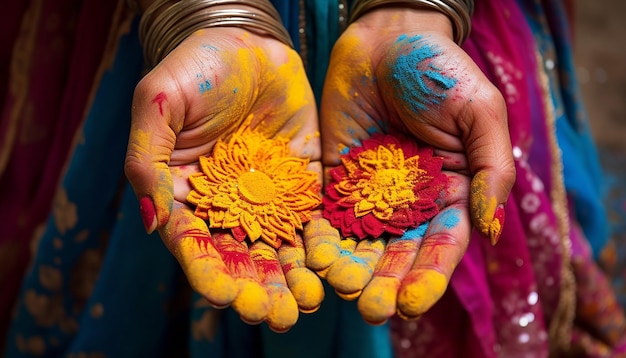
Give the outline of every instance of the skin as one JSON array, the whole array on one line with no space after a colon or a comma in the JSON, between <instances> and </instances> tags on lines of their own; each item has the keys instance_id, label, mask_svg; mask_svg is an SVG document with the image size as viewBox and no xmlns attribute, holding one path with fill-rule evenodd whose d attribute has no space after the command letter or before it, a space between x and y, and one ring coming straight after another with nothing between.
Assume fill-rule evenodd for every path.
<instances>
[{"instance_id":1,"label":"skin","mask_svg":"<svg viewBox=\"0 0 626 358\"><path fill-rule=\"evenodd\" d=\"M495 244L499 236L504 218L502 210L515 179L515 173L507 124L506 107L501 95L462 49L453 42L451 24L447 17L437 12L388 7L369 12L348 27L334 47L325 84L320 111L323 144L323 163L326 171L340 164L340 155L349 147L358 145L373 132L399 131L435 148L435 154L445 157L443 169L449 178L448 188L439 202L440 214L433 218L429 227L422 235L408 235L398 238L386 237L383 247L373 250L374 244L367 240L360 241L352 251L342 250L343 242L355 242L327 229L321 237L310 237L306 242L308 266L320 272L343 298L358 299L358 307L365 320L373 324L382 324L395 313L406 318L416 318L428 310L445 292L451 276L467 248L472 226Z\"/></svg>"},{"instance_id":2,"label":"skin","mask_svg":"<svg viewBox=\"0 0 626 358\"><path fill-rule=\"evenodd\" d=\"M305 255L301 235L296 236L296 245L283 245L277 250L260 241L250 245L235 240L229 231L221 229L209 230L206 222L195 216L185 199L190 190L188 175L199 171L198 156L210 154L217 139L225 139L243 125L259 131L268 138L280 137L288 139L292 156L309 159L308 170L318 173L321 188L321 149L315 101L304 71L301 59L295 51L275 39L252 34L237 28L212 28L198 31L189 37L140 81L136 88L133 101L131 131L125 166L126 173L141 203L141 211L147 232L158 231L164 243L178 260L192 287L216 307L232 306L246 323L256 324L265 321L274 331L285 332L297 321L299 311L312 312L318 308L324 296L321 282L315 273L305 267Z\"/></svg>"},{"instance_id":3,"label":"skin","mask_svg":"<svg viewBox=\"0 0 626 358\"><path fill-rule=\"evenodd\" d=\"M135 93L126 172L138 196L147 232L158 230L166 246L176 256L194 288L216 307L232 306L247 323L267 321L271 328L282 333L295 323L298 311L313 312L324 298L321 283L312 270L324 278L346 299L359 299L358 307L366 321L379 325L396 312L406 318L418 318L443 295L452 274L466 250L472 225L495 243L503 222L502 208L515 179L504 100L469 57L452 40L451 22L440 13L389 7L373 10L348 27L334 47L320 110L322 136L319 142L315 104L298 56L278 41L230 28L213 28L198 32L187 39L140 82ZM439 203L441 212L423 233L374 241L345 239L316 212L293 247L283 246L275 252L264 246L242 247L226 232L210 233L204 222L196 217L184 199L189 191L187 176L196 170L197 156L209 153L216 140L236 131L248 118L269 137L279 135L289 138L295 155L311 159L311 169L322 173L321 156L326 170L338 165L341 153L376 131L400 130L435 148L435 154L445 157L444 168L450 183ZM419 73L411 75L411 68L418 68L432 73L426 92L419 87ZM415 92L421 96L404 96Z\"/></svg>"}]
</instances>

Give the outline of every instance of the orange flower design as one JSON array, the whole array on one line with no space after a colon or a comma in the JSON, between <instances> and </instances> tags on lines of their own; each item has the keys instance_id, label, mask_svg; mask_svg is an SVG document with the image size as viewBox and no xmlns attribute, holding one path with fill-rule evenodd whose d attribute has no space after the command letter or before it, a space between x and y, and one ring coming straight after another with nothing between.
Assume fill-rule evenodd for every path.
<instances>
[{"instance_id":1,"label":"orange flower design","mask_svg":"<svg viewBox=\"0 0 626 358\"><path fill-rule=\"evenodd\" d=\"M342 165L330 170L331 180L326 189L326 195L323 199L324 207L324 217L328 219L333 226L341 230L343 236L356 236L362 239L368 236L376 238L385 232L395 235L402 235L406 229L417 227L437 214L439 210L436 201L442 194L447 182L447 177L441 172L443 158L433 156L433 149L429 147L418 148L415 142L407 137L378 134L374 134L370 139L364 140L361 147L351 148L349 152L341 157Z\"/></svg>"},{"instance_id":2,"label":"orange flower design","mask_svg":"<svg viewBox=\"0 0 626 358\"><path fill-rule=\"evenodd\" d=\"M311 216L310 211L321 204L318 173L306 170L309 160L289 156L288 140L282 138L268 139L259 133L246 129L235 133L228 142L218 141L214 147L212 156L199 158L201 172L190 175L189 179L193 190L187 195L187 200L196 206L195 215L209 221L209 228L230 229L235 239L242 241L247 237L253 242L260 238L273 247L278 248L284 240L295 245L296 229L303 229L302 224L310 220Z\"/></svg>"}]
</instances>

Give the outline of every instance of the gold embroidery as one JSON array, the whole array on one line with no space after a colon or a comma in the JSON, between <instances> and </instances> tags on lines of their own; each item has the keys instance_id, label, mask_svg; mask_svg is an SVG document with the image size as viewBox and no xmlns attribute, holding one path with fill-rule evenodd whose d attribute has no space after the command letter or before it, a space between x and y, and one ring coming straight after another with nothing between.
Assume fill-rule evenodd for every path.
<instances>
[{"instance_id":1,"label":"gold embroidery","mask_svg":"<svg viewBox=\"0 0 626 358\"><path fill-rule=\"evenodd\" d=\"M57 291L61 290L63 283L63 278L62 274L60 270L46 265L41 265L39 268L39 281L44 288L51 291Z\"/></svg>"},{"instance_id":2,"label":"gold embroidery","mask_svg":"<svg viewBox=\"0 0 626 358\"><path fill-rule=\"evenodd\" d=\"M102 304L100 303L95 303L91 308L90 313L93 318L97 319L102 317L104 313L104 309Z\"/></svg>"},{"instance_id":3,"label":"gold embroidery","mask_svg":"<svg viewBox=\"0 0 626 358\"><path fill-rule=\"evenodd\" d=\"M551 356L561 352L565 352L569 350L574 320L576 301L576 284L571 264L571 243L569 235L569 223L567 197L564 184L562 158L562 154L556 138L556 113L550 94L548 75L540 64L544 63L539 53L537 52L538 74L543 93L544 107L550 151L552 168L551 179L552 184L550 195L559 231L561 254L561 273L559 302L549 328L549 333Z\"/></svg>"},{"instance_id":4,"label":"gold embroidery","mask_svg":"<svg viewBox=\"0 0 626 358\"><path fill-rule=\"evenodd\" d=\"M39 336L34 336L29 338L25 338L21 335L19 333L16 337L16 343L17 347L20 352L25 353L31 354L37 356L44 355L46 348L45 342L43 338Z\"/></svg>"},{"instance_id":5,"label":"gold embroidery","mask_svg":"<svg viewBox=\"0 0 626 358\"><path fill-rule=\"evenodd\" d=\"M58 230L61 234L65 234L70 229L74 228L78 220L77 210L76 205L68 200L67 194L65 188L61 187L57 190L53 206L53 215L55 220L55 224Z\"/></svg>"}]
</instances>

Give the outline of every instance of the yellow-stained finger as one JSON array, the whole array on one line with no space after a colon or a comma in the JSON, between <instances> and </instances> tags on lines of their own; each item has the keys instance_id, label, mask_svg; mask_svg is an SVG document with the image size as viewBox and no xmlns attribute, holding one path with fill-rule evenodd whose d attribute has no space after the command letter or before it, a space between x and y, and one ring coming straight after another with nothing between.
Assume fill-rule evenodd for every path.
<instances>
[{"instance_id":1,"label":"yellow-stained finger","mask_svg":"<svg viewBox=\"0 0 626 358\"><path fill-rule=\"evenodd\" d=\"M466 207L460 206L449 206L433 218L419 250L413 266L402 281L398 295L398 314L406 319L417 318L433 306L444 294L454 270L463 256L469 243L471 225Z\"/></svg>"},{"instance_id":2,"label":"yellow-stained finger","mask_svg":"<svg viewBox=\"0 0 626 358\"><path fill-rule=\"evenodd\" d=\"M238 289L236 297L232 303L232 307L240 316L243 321L250 324L258 324L265 320L269 313L271 305L269 297L264 285L262 285L255 266L250 256L247 243L237 241L228 233L222 231L218 231L213 234L216 246L229 270L235 279L235 285Z\"/></svg>"},{"instance_id":3,"label":"yellow-stained finger","mask_svg":"<svg viewBox=\"0 0 626 358\"><path fill-rule=\"evenodd\" d=\"M396 312L397 293L402 281L413 265L428 224L423 224L417 228L409 230L401 237L397 237L389 240L384 253L377 265L371 281L364 289L358 301L358 308L363 318L370 324L382 324Z\"/></svg>"},{"instance_id":4,"label":"yellow-stained finger","mask_svg":"<svg viewBox=\"0 0 626 358\"><path fill-rule=\"evenodd\" d=\"M170 219L166 225L160 230L160 234L166 246L178 260L192 288L206 298L213 306L222 307L230 305L237 295L237 290L234 279L219 253L204 221L196 217L190 209L181 203L175 202Z\"/></svg>"},{"instance_id":5,"label":"yellow-stained finger","mask_svg":"<svg viewBox=\"0 0 626 358\"><path fill-rule=\"evenodd\" d=\"M358 297L371 278L378 262L383 253L386 244L385 240L380 238L373 240L362 240L358 243L354 252L350 255L343 256L332 265L327 274L326 278L329 283L336 291L338 295L347 300L352 300Z\"/></svg>"},{"instance_id":6,"label":"yellow-stained finger","mask_svg":"<svg viewBox=\"0 0 626 358\"><path fill-rule=\"evenodd\" d=\"M320 278L312 271L306 267L306 261L305 252L302 239L299 235L296 235L295 245L283 244L278 250L278 256L287 284L293 295L298 305L300 311L304 313L311 313L317 311L321 304L324 298L324 290Z\"/></svg>"},{"instance_id":7,"label":"yellow-stained finger","mask_svg":"<svg viewBox=\"0 0 626 358\"><path fill-rule=\"evenodd\" d=\"M312 217L309 223L304 227L303 234L306 253L306 265L310 268L318 272L325 271L336 261L341 257L341 253L340 242L341 238L337 229L331 226L328 220L324 219L320 213L316 212Z\"/></svg>"},{"instance_id":8,"label":"yellow-stained finger","mask_svg":"<svg viewBox=\"0 0 626 358\"><path fill-rule=\"evenodd\" d=\"M296 322L298 318L298 306L296 300L287 286L284 274L275 249L264 242L257 240L251 245L249 250L251 259L256 267L260 281L265 287L268 294L270 306L268 315L266 319L269 326L273 331L279 332L285 332L291 328Z\"/></svg>"}]
</instances>

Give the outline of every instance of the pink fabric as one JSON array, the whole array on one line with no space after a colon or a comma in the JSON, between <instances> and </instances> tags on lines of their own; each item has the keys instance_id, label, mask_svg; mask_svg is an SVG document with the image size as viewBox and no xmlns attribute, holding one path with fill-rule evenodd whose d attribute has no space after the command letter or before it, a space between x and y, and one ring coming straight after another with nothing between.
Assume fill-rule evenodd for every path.
<instances>
[{"instance_id":1,"label":"pink fabric","mask_svg":"<svg viewBox=\"0 0 626 358\"><path fill-rule=\"evenodd\" d=\"M471 36L463 47L503 94L507 104L511 139L516 155L517 179L506 207L506 220L499 243L493 248L485 238L474 233L466 255L454 273L449 290L440 302L417 322L406 322L396 318L392 322L392 336L398 357L430 356L443 357L543 357L549 354L548 328L559 303L562 258L558 223L551 196L553 163L550 158L549 126L544 110L544 93L538 82L533 34L515 0L476 0ZM594 341L585 329L593 331L604 328L603 337L580 351L591 356L616 349L624 334L623 313L611 296L610 286L594 264L581 231L572 229L574 271L578 280L588 283L576 293L587 306L577 308L577 314L594 312L578 319L571 344ZM587 297L610 296L606 307ZM586 279L579 275L592 275L593 279ZM601 319L595 320L601 312Z\"/></svg>"}]
</instances>

